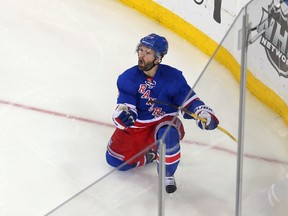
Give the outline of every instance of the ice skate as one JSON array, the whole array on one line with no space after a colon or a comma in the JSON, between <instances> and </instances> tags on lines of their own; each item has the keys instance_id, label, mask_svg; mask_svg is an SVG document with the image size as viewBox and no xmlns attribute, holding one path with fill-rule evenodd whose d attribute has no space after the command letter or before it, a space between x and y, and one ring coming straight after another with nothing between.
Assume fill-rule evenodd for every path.
<instances>
[{"instance_id":1,"label":"ice skate","mask_svg":"<svg viewBox=\"0 0 288 216\"><path fill-rule=\"evenodd\" d=\"M169 176L171 177L165 177L166 191L168 194L174 193L177 189L176 182L174 176Z\"/></svg>"},{"instance_id":2,"label":"ice skate","mask_svg":"<svg viewBox=\"0 0 288 216\"><path fill-rule=\"evenodd\" d=\"M152 149L150 150L146 153L147 163L150 163L154 161L155 159L156 161L157 153L155 150Z\"/></svg>"}]
</instances>

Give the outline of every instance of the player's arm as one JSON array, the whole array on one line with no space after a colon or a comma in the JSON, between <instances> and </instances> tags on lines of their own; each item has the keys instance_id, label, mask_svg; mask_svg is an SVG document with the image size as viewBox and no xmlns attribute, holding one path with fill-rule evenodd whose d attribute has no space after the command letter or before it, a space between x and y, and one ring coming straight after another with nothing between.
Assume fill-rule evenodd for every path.
<instances>
[{"instance_id":1,"label":"player's arm","mask_svg":"<svg viewBox=\"0 0 288 216\"><path fill-rule=\"evenodd\" d=\"M201 129L212 130L218 127L219 121L217 117L215 115L214 111L203 102L190 87L187 83L184 77L181 75L179 78L179 83L182 86L178 86L179 91L178 96L178 104L182 105L184 100L186 99L183 106L185 109L191 112L196 114L198 117L196 119L187 113L183 112L183 117L186 119L195 119L197 124ZM188 95L188 100L187 98Z\"/></svg>"},{"instance_id":2,"label":"player's arm","mask_svg":"<svg viewBox=\"0 0 288 216\"><path fill-rule=\"evenodd\" d=\"M120 76L117 81L117 85L119 93L117 100L117 104L114 112L112 116L112 119L117 128L122 129L124 129L133 126L136 120L138 115L137 110L135 105L136 103L136 92L134 86L131 80L127 79L122 79L124 78Z\"/></svg>"}]
</instances>

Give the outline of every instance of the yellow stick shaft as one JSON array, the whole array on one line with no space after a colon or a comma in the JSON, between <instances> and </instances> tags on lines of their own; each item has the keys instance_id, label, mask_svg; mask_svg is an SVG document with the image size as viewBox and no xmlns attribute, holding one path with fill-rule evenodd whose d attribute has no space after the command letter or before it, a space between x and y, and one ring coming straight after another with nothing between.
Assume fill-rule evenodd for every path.
<instances>
[{"instance_id":1,"label":"yellow stick shaft","mask_svg":"<svg viewBox=\"0 0 288 216\"><path fill-rule=\"evenodd\" d=\"M218 129L223 132L227 135L233 140L237 143L238 141L233 135L226 130L220 126L218 124L217 129Z\"/></svg>"},{"instance_id":2,"label":"yellow stick shaft","mask_svg":"<svg viewBox=\"0 0 288 216\"><path fill-rule=\"evenodd\" d=\"M189 111L188 110L179 108L180 109L193 117L193 118L198 119L199 119L205 123L206 121L206 119L200 117L196 115L196 114ZM217 128L219 130L223 132L230 137L233 141L238 142L236 138L230 133L225 129L222 127L218 125Z\"/></svg>"}]
</instances>

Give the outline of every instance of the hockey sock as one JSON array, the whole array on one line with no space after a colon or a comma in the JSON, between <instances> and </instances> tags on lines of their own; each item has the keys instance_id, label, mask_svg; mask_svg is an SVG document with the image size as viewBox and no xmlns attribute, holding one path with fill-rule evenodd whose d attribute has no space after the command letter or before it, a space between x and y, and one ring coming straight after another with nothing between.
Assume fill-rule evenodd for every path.
<instances>
[{"instance_id":1,"label":"hockey sock","mask_svg":"<svg viewBox=\"0 0 288 216\"><path fill-rule=\"evenodd\" d=\"M180 159L180 151L179 136L178 131L174 127L164 126L158 130L157 135L157 140L161 139L165 133L165 135L164 142L166 145L166 153L165 157L166 171L166 176L173 176L178 166ZM159 142L157 142L157 147L159 150ZM164 132L168 129L168 132ZM158 170L159 168L159 162L158 164Z\"/></svg>"},{"instance_id":2,"label":"hockey sock","mask_svg":"<svg viewBox=\"0 0 288 216\"><path fill-rule=\"evenodd\" d=\"M106 159L107 163L113 167L117 168L118 167L124 163L126 162L114 157L110 154L108 153L110 152L106 151ZM129 164L126 164L122 166L118 169L121 171L126 171L134 168L138 165L131 164L133 165Z\"/></svg>"},{"instance_id":3,"label":"hockey sock","mask_svg":"<svg viewBox=\"0 0 288 216\"><path fill-rule=\"evenodd\" d=\"M142 156L140 160L136 162L135 163L122 165L125 161L119 159L110 154L109 151L106 151L106 160L108 164L116 168L119 167L118 169L121 171L126 171L134 168L137 167L145 165L145 164L153 162L156 158L156 153L152 152L152 150L150 150L147 154ZM118 166L123 165L120 167Z\"/></svg>"}]
</instances>

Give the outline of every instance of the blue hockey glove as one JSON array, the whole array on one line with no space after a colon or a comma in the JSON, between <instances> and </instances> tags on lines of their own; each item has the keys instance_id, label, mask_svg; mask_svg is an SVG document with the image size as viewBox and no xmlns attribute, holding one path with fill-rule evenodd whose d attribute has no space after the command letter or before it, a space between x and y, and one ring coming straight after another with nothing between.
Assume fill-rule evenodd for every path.
<instances>
[{"instance_id":1,"label":"blue hockey glove","mask_svg":"<svg viewBox=\"0 0 288 216\"><path fill-rule=\"evenodd\" d=\"M212 130L218 127L219 121L215 115L212 109L205 105L202 105L195 108L194 113L199 117L196 119L196 123L201 129Z\"/></svg>"},{"instance_id":2,"label":"blue hockey glove","mask_svg":"<svg viewBox=\"0 0 288 216\"><path fill-rule=\"evenodd\" d=\"M133 126L136 120L137 116L137 115L136 111L132 109L126 105L122 104L123 105L118 105L116 109L113 114L112 118L115 125L120 129L124 129Z\"/></svg>"}]
</instances>

